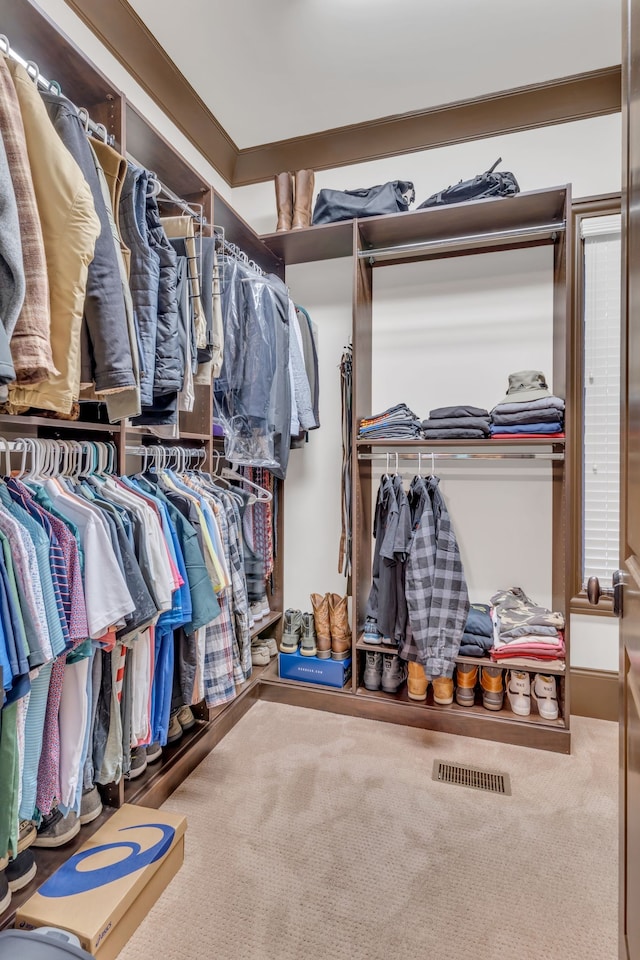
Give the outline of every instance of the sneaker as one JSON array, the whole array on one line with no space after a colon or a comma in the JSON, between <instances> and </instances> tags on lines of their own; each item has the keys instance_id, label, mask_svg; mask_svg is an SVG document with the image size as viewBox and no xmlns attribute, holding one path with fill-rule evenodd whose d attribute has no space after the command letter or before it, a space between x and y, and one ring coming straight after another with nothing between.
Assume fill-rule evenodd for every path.
<instances>
[{"instance_id":1,"label":"sneaker","mask_svg":"<svg viewBox=\"0 0 640 960\"><path fill-rule=\"evenodd\" d=\"M442 677L432 678L433 694L434 702L439 705L448 705L453 703L454 695L454 686L452 678Z\"/></svg>"},{"instance_id":2,"label":"sneaker","mask_svg":"<svg viewBox=\"0 0 640 960\"><path fill-rule=\"evenodd\" d=\"M423 665L419 663L410 661L408 664L408 679L407 683L408 697L413 700L425 701L427 697L427 693L429 681L426 676L425 670Z\"/></svg>"},{"instance_id":3,"label":"sneaker","mask_svg":"<svg viewBox=\"0 0 640 960\"><path fill-rule=\"evenodd\" d=\"M30 820L23 820L19 822L18 854L19 854L26 850L35 841L37 834L37 830L35 824Z\"/></svg>"},{"instance_id":4,"label":"sneaker","mask_svg":"<svg viewBox=\"0 0 640 960\"><path fill-rule=\"evenodd\" d=\"M316 656L317 652L315 625L314 617L313 613L306 612L302 614L302 624L300 648L300 652L302 656Z\"/></svg>"},{"instance_id":5,"label":"sneaker","mask_svg":"<svg viewBox=\"0 0 640 960\"><path fill-rule=\"evenodd\" d=\"M263 618L269 617L271 613L271 610L266 593L265 593L260 601L262 609Z\"/></svg>"},{"instance_id":6,"label":"sneaker","mask_svg":"<svg viewBox=\"0 0 640 960\"><path fill-rule=\"evenodd\" d=\"M278 652L277 642L275 638L269 637L262 637L261 640L262 643L267 646L269 653L270 658L276 657Z\"/></svg>"},{"instance_id":7,"label":"sneaker","mask_svg":"<svg viewBox=\"0 0 640 960\"><path fill-rule=\"evenodd\" d=\"M176 712L170 716L170 721L167 736L167 743L173 743L178 741L183 735L183 730L178 718L178 714Z\"/></svg>"},{"instance_id":8,"label":"sneaker","mask_svg":"<svg viewBox=\"0 0 640 960\"><path fill-rule=\"evenodd\" d=\"M478 678L478 667L468 664L459 664L457 667L456 702L461 706L474 706L475 702L475 689Z\"/></svg>"},{"instance_id":9,"label":"sneaker","mask_svg":"<svg viewBox=\"0 0 640 960\"><path fill-rule=\"evenodd\" d=\"M392 654L384 654L382 671L381 684L382 690L387 693L396 693L405 681L407 677L407 665L405 661L401 660L399 656Z\"/></svg>"},{"instance_id":10,"label":"sneaker","mask_svg":"<svg viewBox=\"0 0 640 960\"><path fill-rule=\"evenodd\" d=\"M372 644L378 644L382 643L382 635L377 628L377 622L371 618L366 618L364 626L364 631L363 638L365 642Z\"/></svg>"},{"instance_id":11,"label":"sneaker","mask_svg":"<svg viewBox=\"0 0 640 960\"><path fill-rule=\"evenodd\" d=\"M481 667L481 683L483 702L483 707L488 710L497 711L502 709L504 697L504 692L502 674L502 669L497 667Z\"/></svg>"},{"instance_id":12,"label":"sneaker","mask_svg":"<svg viewBox=\"0 0 640 960\"><path fill-rule=\"evenodd\" d=\"M160 760L162 756L162 748L159 742L155 741L147 746L146 749L147 760L148 764L152 764Z\"/></svg>"},{"instance_id":13,"label":"sneaker","mask_svg":"<svg viewBox=\"0 0 640 960\"><path fill-rule=\"evenodd\" d=\"M183 705L178 712L177 716L180 724L184 732L185 731L190 729L196 724L196 719L191 709L188 705Z\"/></svg>"},{"instance_id":14,"label":"sneaker","mask_svg":"<svg viewBox=\"0 0 640 960\"><path fill-rule=\"evenodd\" d=\"M138 746L131 749L131 764L128 776L129 780L135 779L144 773L147 767L148 763L145 746Z\"/></svg>"},{"instance_id":15,"label":"sneaker","mask_svg":"<svg viewBox=\"0 0 640 960\"><path fill-rule=\"evenodd\" d=\"M302 612L297 609L288 608L284 614L284 622L283 633L280 645L280 652L292 654L298 650L302 629Z\"/></svg>"},{"instance_id":16,"label":"sneaker","mask_svg":"<svg viewBox=\"0 0 640 960\"><path fill-rule=\"evenodd\" d=\"M556 681L554 676L535 674L533 684L531 688L531 695L533 702L536 706L539 714L542 718L550 720L556 720L559 714L556 687Z\"/></svg>"},{"instance_id":17,"label":"sneaker","mask_svg":"<svg viewBox=\"0 0 640 960\"><path fill-rule=\"evenodd\" d=\"M371 651L367 651L365 655L365 667L363 675L363 681L364 685L367 690L377 690L381 689L383 664L382 653Z\"/></svg>"},{"instance_id":18,"label":"sneaker","mask_svg":"<svg viewBox=\"0 0 640 960\"><path fill-rule=\"evenodd\" d=\"M26 849L15 858L10 861L6 869L5 874L8 885L11 892L16 892L27 886L35 876L37 871L37 866L35 856L31 850Z\"/></svg>"},{"instance_id":19,"label":"sneaker","mask_svg":"<svg viewBox=\"0 0 640 960\"><path fill-rule=\"evenodd\" d=\"M11 901L11 891L6 876L6 870L2 870L0 873L0 915L9 908Z\"/></svg>"},{"instance_id":20,"label":"sneaker","mask_svg":"<svg viewBox=\"0 0 640 960\"><path fill-rule=\"evenodd\" d=\"M37 835L32 846L47 848L54 848L64 845L76 837L80 830L81 825L78 816L71 810L65 818L58 808L54 808L48 816L43 817L41 824L37 831Z\"/></svg>"},{"instance_id":21,"label":"sneaker","mask_svg":"<svg viewBox=\"0 0 640 960\"><path fill-rule=\"evenodd\" d=\"M260 601L255 601L250 604L250 615L255 624L259 622L264 616L262 605Z\"/></svg>"},{"instance_id":22,"label":"sneaker","mask_svg":"<svg viewBox=\"0 0 640 960\"><path fill-rule=\"evenodd\" d=\"M513 713L519 716L529 716L531 705L531 696L530 675L525 672L510 670L507 688L507 693L511 709Z\"/></svg>"},{"instance_id":23,"label":"sneaker","mask_svg":"<svg viewBox=\"0 0 640 960\"><path fill-rule=\"evenodd\" d=\"M79 818L81 825L85 825L96 819L102 811L103 807L98 789L95 785L82 793L80 812Z\"/></svg>"},{"instance_id":24,"label":"sneaker","mask_svg":"<svg viewBox=\"0 0 640 960\"><path fill-rule=\"evenodd\" d=\"M253 666L262 666L267 665L270 661L269 649L265 643L261 643L257 644L252 644L251 649L251 658Z\"/></svg>"}]
</instances>

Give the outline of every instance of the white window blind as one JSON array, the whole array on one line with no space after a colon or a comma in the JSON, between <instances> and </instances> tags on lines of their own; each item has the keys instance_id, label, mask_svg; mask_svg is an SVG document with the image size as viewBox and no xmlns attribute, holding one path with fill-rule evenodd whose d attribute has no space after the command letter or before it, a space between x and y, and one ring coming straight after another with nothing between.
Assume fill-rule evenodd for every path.
<instances>
[{"instance_id":1,"label":"white window blind","mask_svg":"<svg viewBox=\"0 0 640 960\"><path fill-rule=\"evenodd\" d=\"M611 574L619 567L620 368L621 232L620 216L604 216L581 220L584 256L584 369L583 422L584 438L583 510L583 587L591 575L599 577L603 586L610 585Z\"/></svg>"}]
</instances>

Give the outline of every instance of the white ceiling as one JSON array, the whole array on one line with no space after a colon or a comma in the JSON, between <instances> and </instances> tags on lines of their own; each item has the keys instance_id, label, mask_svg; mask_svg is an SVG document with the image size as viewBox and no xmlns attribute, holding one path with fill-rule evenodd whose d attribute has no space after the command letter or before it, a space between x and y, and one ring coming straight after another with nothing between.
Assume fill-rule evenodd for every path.
<instances>
[{"instance_id":1,"label":"white ceiling","mask_svg":"<svg viewBox=\"0 0 640 960\"><path fill-rule=\"evenodd\" d=\"M128 0L233 140L241 148L464 99L618 64L621 58L621 0L295 0L147 0Z\"/></svg>"}]
</instances>

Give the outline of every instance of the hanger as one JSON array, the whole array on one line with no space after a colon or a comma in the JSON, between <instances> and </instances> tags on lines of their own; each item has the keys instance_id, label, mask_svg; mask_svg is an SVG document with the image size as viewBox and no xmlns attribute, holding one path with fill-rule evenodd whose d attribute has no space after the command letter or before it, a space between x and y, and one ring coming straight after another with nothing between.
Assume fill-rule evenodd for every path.
<instances>
[{"instance_id":1,"label":"hanger","mask_svg":"<svg viewBox=\"0 0 640 960\"><path fill-rule=\"evenodd\" d=\"M235 468L223 468L222 472L222 476L227 479L235 479L252 489L257 491L258 495L253 502L272 502L273 496L269 491L255 483L236 471Z\"/></svg>"}]
</instances>

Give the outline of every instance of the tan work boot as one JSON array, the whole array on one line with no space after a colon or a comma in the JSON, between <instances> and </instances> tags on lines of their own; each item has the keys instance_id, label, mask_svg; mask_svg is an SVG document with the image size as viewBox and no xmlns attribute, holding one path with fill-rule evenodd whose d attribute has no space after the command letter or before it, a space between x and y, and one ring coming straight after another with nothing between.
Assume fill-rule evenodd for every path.
<instances>
[{"instance_id":1,"label":"tan work boot","mask_svg":"<svg viewBox=\"0 0 640 960\"><path fill-rule=\"evenodd\" d=\"M328 594L331 638L331 657L335 660L345 660L351 655L351 631L348 621L348 598L333 593Z\"/></svg>"},{"instance_id":2,"label":"tan work boot","mask_svg":"<svg viewBox=\"0 0 640 960\"><path fill-rule=\"evenodd\" d=\"M428 682L423 665L415 662L409 661L408 666L408 672L407 689L409 698L415 700L426 700L427 694Z\"/></svg>"},{"instance_id":3,"label":"tan work boot","mask_svg":"<svg viewBox=\"0 0 640 960\"><path fill-rule=\"evenodd\" d=\"M315 179L313 170L301 170L295 172L295 198L293 216L291 229L299 229L311 226L312 212L312 203Z\"/></svg>"},{"instance_id":4,"label":"tan work boot","mask_svg":"<svg viewBox=\"0 0 640 960\"><path fill-rule=\"evenodd\" d=\"M460 706L473 706L475 702L475 688L478 678L478 667L470 664L458 664L457 670L456 701Z\"/></svg>"},{"instance_id":5,"label":"tan work boot","mask_svg":"<svg viewBox=\"0 0 640 960\"><path fill-rule=\"evenodd\" d=\"M434 703L441 705L448 705L453 703L454 687L453 678L439 677L431 680L433 688L433 695Z\"/></svg>"},{"instance_id":6,"label":"tan work boot","mask_svg":"<svg viewBox=\"0 0 640 960\"><path fill-rule=\"evenodd\" d=\"M316 645L317 651L316 656L320 659L330 659L332 646L331 641L330 616L329 609L329 594L321 595L317 593L312 593L310 598L312 604L316 635Z\"/></svg>"},{"instance_id":7,"label":"tan work boot","mask_svg":"<svg viewBox=\"0 0 640 960\"><path fill-rule=\"evenodd\" d=\"M293 206L293 178L291 172L284 172L274 176L276 198L276 202L278 218L276 232L288 231L292 228Z\"/></svg>"},{"instance_id":8,"label":"tan work boot","mask_svg":"<svg viewBox=\"0 0 640 960\"><path fill-rule=\"evenodd\" d=\"M483 706L489 710L498 711L502 709L504 696L504 690L502 674L502 669L497 667L482 667L481 672L481 684L483 696Z\"/></svg>"}]
</instances>

